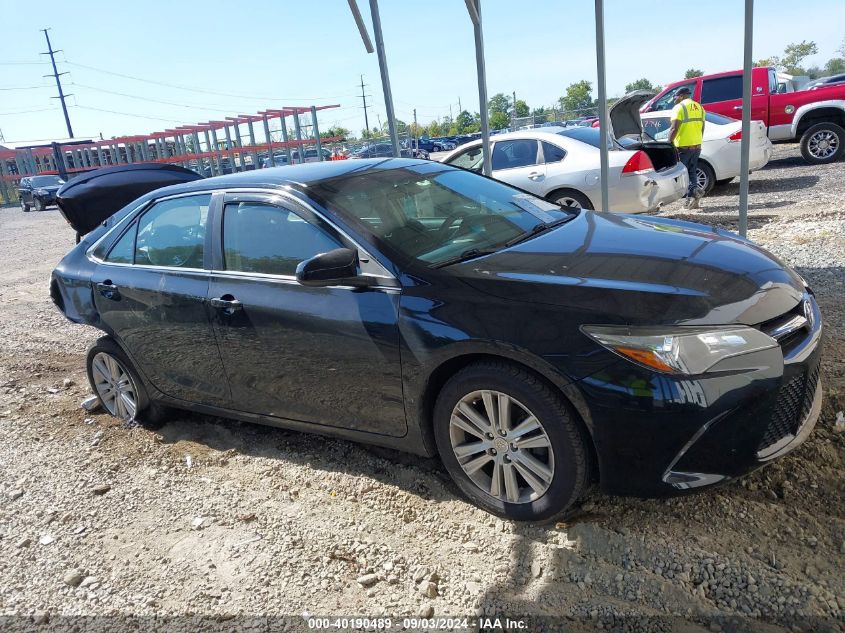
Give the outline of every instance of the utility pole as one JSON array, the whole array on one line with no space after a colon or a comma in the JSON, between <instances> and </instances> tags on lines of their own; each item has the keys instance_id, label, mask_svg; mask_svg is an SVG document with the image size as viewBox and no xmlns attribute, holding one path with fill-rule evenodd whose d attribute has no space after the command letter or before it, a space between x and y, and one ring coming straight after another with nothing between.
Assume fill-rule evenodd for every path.
<instances>
[{"instance_id":1,"label":"utility pole","mask_svg":"<svg viewBox=\"0 0 845 633\"><path fill-rule=\"evenodd\" d=\"M417 118L416 109L415 107L413 111L414 117L414 136L415 150L419 150L418 141L418 131Z\"/></svg>"},{"instance_id":2,"label":"utility pole","mask_svg":"<svg viewBox=\"0 0 845 633\"><path fill-rule=\"evenodd\" d=\"M367 109L366 96L364 91L365 85L363 82L363 75L361 75L361 85L362 95L361 95L363 102L364 113L365 119L365 126L369 134L370 130L368 122Z\"/></svg>"},{"instance_id":3,"label":"utility pole","mask_svg":"<svg viewBox=\"0 0 845 633\"><path fill-rule=\"evenodd\" d=\"M52 76L55 78L58 90L59 96L54 98L60 98L67 129L69 139L74 137L67 109L60 79L60 76L68 73L58 73L53 53L61 51L54 51L51 46L48 31L49 29L40 29L44 32L48 47L48 52L40 54L50 55L52 66L54 73L51 75L44 75L45 77Z\"/></svg>"},{"instance_id":4,"label":"utility pole","mask_svg":"<svg viewBox=\"0 0 845 633\"><path fill-rule=\"evenodd\" d=\"M459 113L463 111L462 109L461 102L460 96L458 99Z\"/></svg>"},{"instance_id":5,"label":"utility pole","mask_svg":"<svg viewBox=\"0 0 845 633\"><path fill-rule=\"evenodd\" d=\"M513 96L513 109L512 126L512 130L515 130L516 126L516 94L514 90L512 94Z\"/></svg>"}]
</instances>

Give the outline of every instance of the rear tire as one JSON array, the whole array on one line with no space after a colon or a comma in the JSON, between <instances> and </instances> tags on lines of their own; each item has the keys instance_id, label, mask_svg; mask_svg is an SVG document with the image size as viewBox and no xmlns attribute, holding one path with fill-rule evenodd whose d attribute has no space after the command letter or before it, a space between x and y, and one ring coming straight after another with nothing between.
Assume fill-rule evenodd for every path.
<instances>
[{"instance_id":1,"label":"rear tire","mask_svg":"<svg viewBox=\"0 0 845 633\"><path fill-rule=\"evenodd\" d=\"M127 422L141 422L149 426L156 426L162 423L166 417L167 409L151 401L144 385L133 365L121 347L109 335L99 338L89 349L86 358L86 366L89 383L94 394L98 396L105 410L111 415Z\"/></svg>"},{"instance_id":2,"label":"rear tire","mask_svg":"<svg viewBox=\"0 0 845 633\"><path fill-rule=\"evenodd\" d=\"M840 159L845 151L845 130L839 125L829 122L823 122L812 126L804 132L800 142L801 153L805 161L810 164L825 164L834 162Z\"/></svg>"},{"instance_id":3,"label":"rear tire","mask_svg":"<svg viewBox=\"0 0 845 633\"><path fill-rule=\"evenodd\" d=\"M561 189L548 194L547 199L563 207L578 208L593 210L593 206L589 198L580 192L573 189Z\"/></svg>"},{"instance_id":4,"label":"rear tire","mask_svg":"<svg viewBox=\"0 0 845 633\"><path fill-rule=\"evenodd\" d=\"M434 410L434 434L440 456L446 468L461 491L477 506L495 515L521 521L545 521L559 516L574 504L587 488L590 470L590 454L584 432L560 394L524 368L502 361L489 361L470 365L453 376L440 391ZM484 421L490 422L492 412L493 423L484 428ZM503 421L501 411L507 411L507 420Z\"/></svg>"},{"instance_id":5,"label":"rear tire","mask_svg":"<svg viewBox=\"0 0 845 633\"><path fill-rule=\"evenodd\" d=\"M705 162L698 162L697 175L697 188L706 196L711 192L715 185L715 174L711 166Z\"/></svg>"},{"instance_id":6,"label":"rear tire","mask_svg":"<svg viewBox=\"0 0 845 633\"><path fill-rule=\"evenodd\" d=\"M29 212L30 208L28 204L21 198L20 200L20 204L23 212Z\"/></svg>"}]
</instances>

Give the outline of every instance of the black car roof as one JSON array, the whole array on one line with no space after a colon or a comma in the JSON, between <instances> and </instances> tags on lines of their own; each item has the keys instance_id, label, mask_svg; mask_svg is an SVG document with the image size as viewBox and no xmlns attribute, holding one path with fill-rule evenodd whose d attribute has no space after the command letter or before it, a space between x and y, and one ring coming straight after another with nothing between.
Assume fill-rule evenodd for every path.
<instances>
[{"instance_id":1,"label":"black car roof","mask_svg":"<svg viewBox=\"0 0 845 633\"><path fill-rule=\"evenodd\" d=\"M389 158L359 159L336 161L328 161L291 165L249 171L203 179L159 189L155 192L153 197L158 198L165 195L205 190L210 188L265 187L275 188L290 185L302 187L350 174L431 164L433 162L420 159Z\"/></svg>"}]
</instances>

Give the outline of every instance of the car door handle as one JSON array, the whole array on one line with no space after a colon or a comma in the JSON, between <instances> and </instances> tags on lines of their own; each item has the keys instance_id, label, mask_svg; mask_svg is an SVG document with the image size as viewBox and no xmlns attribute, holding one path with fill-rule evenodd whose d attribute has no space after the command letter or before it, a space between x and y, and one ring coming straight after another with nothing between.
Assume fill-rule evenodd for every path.
<instances>
[{"instance_id":1,"label":"car door handle","mask_svg":"<svg viewBox=\"0 0 845 633\"><path fill-rule=\"evenodd\" d=\"M236 311L241 310L244 304L230 295L224 295L221 297L210 299L210 305L215 308L222 309L227 314L232 314Z\"/></svg>"},{"instance_id":2,"label":"car door handle","mask_svg":"<svg viewBox=\"0 0 845 633\"><path fill-rule=\"evenodd\" d=\"M111 280L107 280L96 284L97 289L104 298L115 301L120 299L120 295L117 285L112 284Z\"/></svg>"},{"instance_id":3,"label":"car door handle","mask_svg":"<svg viewBox=\"0 0 845 633\"><path fill-rule=\"evenodd\" d=\"M733 107L734 110L742 110L743 106L742 105L738 105Z\"/></svg>"},{"instance_id":4,"label":"car door handle","mask_svg":"<svg viewBox=\"0 0 845 633\"><path fill-rule=\"evenodd\" d=\"M541 180L544 178L544 174L543 174L539 172L532 172L528 174L528 178L532 180L537 181Z\"/></svg>"}]
</instances>

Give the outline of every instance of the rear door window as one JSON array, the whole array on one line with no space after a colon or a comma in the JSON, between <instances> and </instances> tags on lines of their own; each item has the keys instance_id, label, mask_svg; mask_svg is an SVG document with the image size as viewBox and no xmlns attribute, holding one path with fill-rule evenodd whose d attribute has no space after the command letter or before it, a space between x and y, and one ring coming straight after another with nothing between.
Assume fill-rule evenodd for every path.
<instances>
[{"instance_id":1,"label":"rear door window","mask_svg":"<svg viewBox=\"0 0 845 633\"><path fill-rule=\"evenodd\" d=\"M704 80L703 83L700 102L703 104L742 99L742 75L733 76Z\"/></svg>"},{"instance_id":2,"label":"rear door window","mask_svg":"<svg viewBox=\"0 0 845 633\"><path fill-rule=\"evenodd\" d=\"M511 169L538 164L538 141L531 139L514 139L510 140L497 141L494 146L491 157L493 170Z\"/></svg>"},{"instance_id":3,"label":"rear door window","mask_svg":"<svg viewBox=\"0 0 845 633\"><path fill-rule=\"evenodd\" d=\"M135 248L134 264L186 268L202 268L204 259L205 231L211 194L181 197L162 201L152 206L140 219Z\"/></svg>"}]
</instances>

